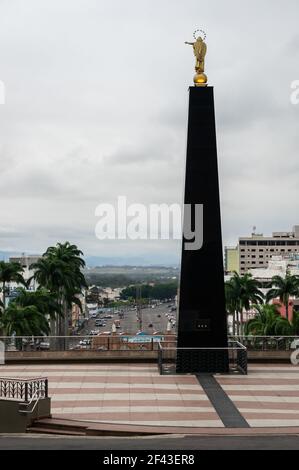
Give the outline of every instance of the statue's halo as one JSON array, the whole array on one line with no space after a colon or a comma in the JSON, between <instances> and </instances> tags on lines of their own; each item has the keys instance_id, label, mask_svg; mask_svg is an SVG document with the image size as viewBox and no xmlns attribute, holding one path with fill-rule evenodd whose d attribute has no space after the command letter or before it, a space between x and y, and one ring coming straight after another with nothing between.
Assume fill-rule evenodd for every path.
<instances>
[{"instance_id":1,"label":"statue's halo","mask_svg":"<svg viewBox=\"0 0 299 470\"><path fill-rule=\"evenodd\" d=\"M199 39L197 38L202 36L199 34L197 36L197 32L198 33L202 33L203 35L202 39L204 40L206 39L206 35L205 31L201 29L198 29L194 31L193 36L195 40Z\"/></svg>"}]
</instances>

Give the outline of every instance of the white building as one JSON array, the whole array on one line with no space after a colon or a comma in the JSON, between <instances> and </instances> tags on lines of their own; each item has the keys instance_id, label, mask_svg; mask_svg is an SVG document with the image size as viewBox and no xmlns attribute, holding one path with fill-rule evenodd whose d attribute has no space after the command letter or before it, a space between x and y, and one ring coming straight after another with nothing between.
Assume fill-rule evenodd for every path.
<instances>
[{"instance_id":1,"label":"white building","mask_svg":"<svg viewBox=\"0 0 299 470\"><path fill-rule=\"evenodd\" d=\"M9 262L15 262L20 264L24 270L22 274L25 280L26 281L27 281L33 276L34 272L34 270L30 269L30 266L38 261L41 257L40 255L27 255L23 254L22 256L14 256L9 258ZM38 286L36 281L33 278L28 289L34 291L36 290ZM20 285L14 282L9 283L9 288L13 290L17 287L20 287Z\"/></svg>"}]
</instances>

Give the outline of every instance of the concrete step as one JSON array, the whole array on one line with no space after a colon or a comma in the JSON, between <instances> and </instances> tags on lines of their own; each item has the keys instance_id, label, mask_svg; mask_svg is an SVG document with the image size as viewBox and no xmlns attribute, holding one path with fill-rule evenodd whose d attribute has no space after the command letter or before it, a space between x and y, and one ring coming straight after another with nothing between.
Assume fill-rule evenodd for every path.
<instances>
[{"instance_id":1,"label":"concrete step","mask_svg":"<svg viewBox=\"0 0 299 470\"><path fill-rule=\"evenodd\" d=\"M27 433L36 434L42 434L61 435L84 436L86 436L85 432L74 431L67 429L57 429L44 426L35 426L27 428Z\"/></svg>"},{"instance_id":2,"label":"concrete step","mask_svg":"<svg viewBox=\"0 0 299 470\"><path fill-rule=\"evenodd\" d=\"M31 430L38 429L38 430L43 429L50 431L53 431L53 433L58 433L60 430L66 434L74 435L78 433L80 435L86 435L86 431L87 427L86 423L76 421L60 419L48 418L40 419L33 422L30 427Z\"/></svg>"}]
</instances>

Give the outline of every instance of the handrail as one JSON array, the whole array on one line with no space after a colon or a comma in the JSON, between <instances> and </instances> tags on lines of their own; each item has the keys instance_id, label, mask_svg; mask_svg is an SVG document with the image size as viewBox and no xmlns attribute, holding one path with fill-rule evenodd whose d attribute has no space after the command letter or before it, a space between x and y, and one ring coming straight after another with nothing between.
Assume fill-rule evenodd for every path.
<instances>
[{"instance_id":1,"label":"handrail","mask_svg":"<svg viewBox=\"0 0 299 470\"><path fill-rule=\"evenodd\" d=\"M40 399L45 398L46 398L45 394L45 390L41 389L37 389L31 398L30 402L26 403L26 407L29 408L29 407L33 401L35 396L39 392L44 392L44 396L39 396L35 402L33 408L30 410L20 410L19 408L19 413L27 414L32 413L39 402ZM21 406L24 403L20 403Z\"/></svg>"}]
</instances>

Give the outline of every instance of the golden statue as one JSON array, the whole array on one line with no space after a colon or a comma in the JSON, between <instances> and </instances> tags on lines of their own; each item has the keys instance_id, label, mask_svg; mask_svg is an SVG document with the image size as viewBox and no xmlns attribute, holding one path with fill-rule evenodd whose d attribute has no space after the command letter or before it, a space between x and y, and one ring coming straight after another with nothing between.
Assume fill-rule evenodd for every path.
<instances>
[{"instance_id":1,"label":"golden statue","mask_svg":"<svg viewBox=\"0 0 299 470\"><path fill-rule=\"evenodd\" d=\"M192 45L194 53L196 60L195 69L196 73L194 77L194 82L195 86L207 86L207 77L204 71L204 63L205 57L207 50L207 46L205 42L206 35L203 30L197 30L192 34L196 42L185 42L185 44ZM203 38L199 35L197 38L196 35L199 32L203 33Z\"/></svg>"}]
</instances>

